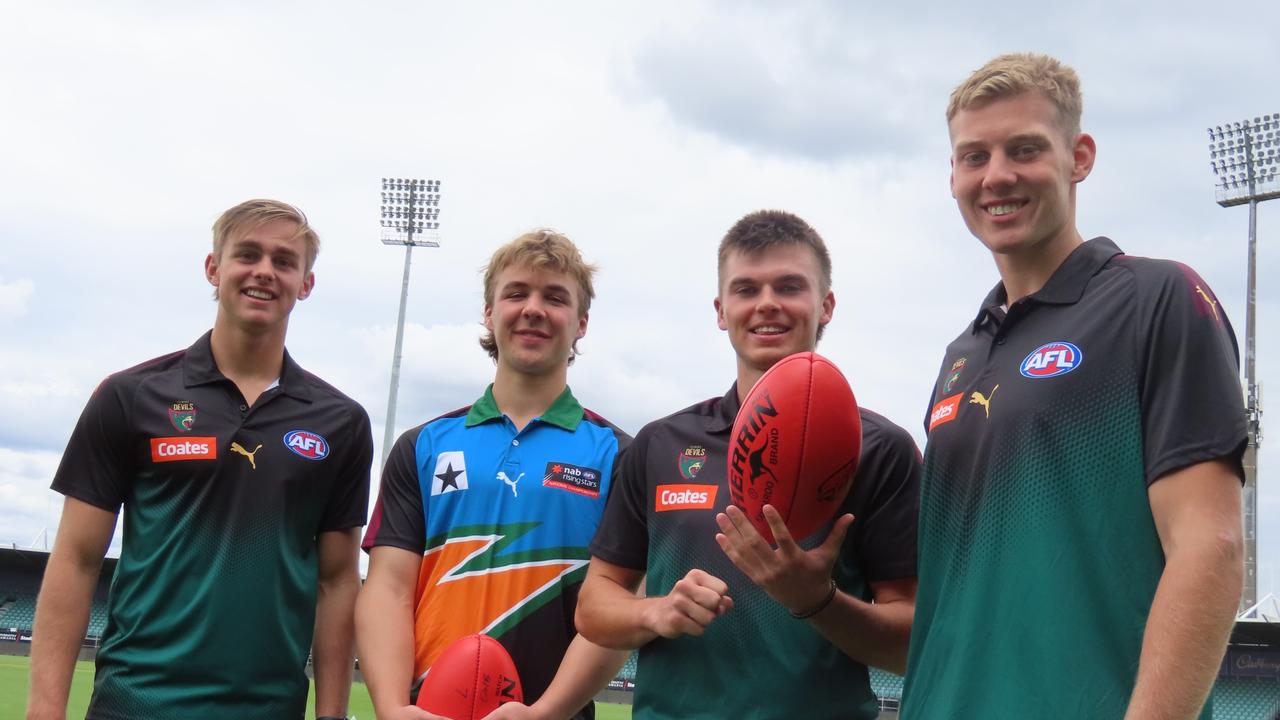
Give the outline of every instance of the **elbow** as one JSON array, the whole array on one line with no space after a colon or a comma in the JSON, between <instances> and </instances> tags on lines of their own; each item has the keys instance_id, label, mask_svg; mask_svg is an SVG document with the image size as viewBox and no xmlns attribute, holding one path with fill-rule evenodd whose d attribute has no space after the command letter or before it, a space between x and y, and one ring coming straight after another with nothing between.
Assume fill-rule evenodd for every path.
<instances>
[{"instance_id":1,"label":"elbow","mask_svg":"<svg viewBox=\"0 0 1280 720\"><path fill-rule=\"evenodd\" d=\"M1241 591L1243 590L1244 576L1244 541L1240 532L1219 532L1215 538L1215 551L1221 562L1229 574L1227 576L1231 585Z\"/></svg>"},{"instance_id":2,"label":"elbow","mask_svg":"<svg viewBox=\"0 0 1280 720\"><path fill-rule=\"evenodd\" d=\"M588 605L584 598L580 598L574 612L574 622L577 632L585 638L595 644L604 647L608 647L602 642L603 638L599 632L597 624L593 622L595 615L588 609Z\"/></svg>"}]
</instances>

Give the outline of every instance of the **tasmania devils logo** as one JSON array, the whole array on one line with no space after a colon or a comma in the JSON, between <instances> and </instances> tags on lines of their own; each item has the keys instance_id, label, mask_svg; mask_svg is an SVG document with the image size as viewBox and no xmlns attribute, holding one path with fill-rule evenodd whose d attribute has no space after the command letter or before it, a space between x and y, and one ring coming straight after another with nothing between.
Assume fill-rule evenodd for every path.
<instances>
[{"instance_id":1,"label":"tasmania devils logo","mask_svg":"<svg viewBox=\"0 0 1280 720\"><path fill-rule=\"evenodd\" d=\"M283 439L284 444L294 453L309 460L322 460L329 454L329 446L326 440L318 434L304 430L295 430L286 434Z\"/></svg>"},{"instance_id":2,"label":"tasmania devils logo","mask_svg":"<svg viewBox=\"0 0 1280 720\"><path fill-rule=\"evenodd\" d=\"M1079 348L1070 342L1054 341L1043 345L1031 352L1023 361L1019 369L1023 376L1034 379L1054 377L1068 373L1079 367L1084 356Z\"/></svg>"}]
</instances>

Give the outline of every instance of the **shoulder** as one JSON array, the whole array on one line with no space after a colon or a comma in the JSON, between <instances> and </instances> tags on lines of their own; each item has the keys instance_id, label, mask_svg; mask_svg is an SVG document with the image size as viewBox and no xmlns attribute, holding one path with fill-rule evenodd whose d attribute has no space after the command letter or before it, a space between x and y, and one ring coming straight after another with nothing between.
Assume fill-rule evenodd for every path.
<instances>
[{"instance_id":1,"label":"shoulder","mask_svg":"<svg viewBox=\"0 0 1280 720\"><path fill-rule=\"evenodd\" d=\"M187 351L182 350L156 357L112 374L104 378L94 390L92 397L96 399L107 394L116 394L123 398L130 397L140 387L175 373L181 375L182 367Z\"/></svg>"},{"instance_id":2,"label":"shoulder","mask_svg":"<svg viewBox=\"0 0 1280 720\"><path fill-rule=\"evenodd\" d=\"M583 407L583 423L589 431L598 432L612 436L617 441L620 451L631 443L632 439L631 435L627 433L598 413L588 408Z\"/></svg>"},{"instance_id":3,"label":"shoulder","mask_svg":"<svg viewBox=\"0 0 1280 720\"><path fill-rule=\"evenodd\" d=\"M1193 268L1179 261L1121 254L1111 259L1105 268L1115 273L1121 273L1141 291L1149 289L1154 290L1171 287L1181 287L1193 292L1198 285L1203 291L1208 291L1207 284Z\"/></svg>"},{"instance_id":4,"label":"shoulder","mask_svg":"<svg viewBox=\"0 0 1280 720\"><path fill-rule=\"evenodd\" d=\"M915 443L909 432L902 427L876 412L869 409L860 407L859 412L862 428L864 454L868 447L882 447L886 449L901 449L905 448L915 451Z\"/></svg>"},{"instance_id":5,"label":"shoulder","mask_svg":"<svg viewBox=\"0 0 1280 720\"><path fill-rule=\"evenodd\" d=\"M647 440L655 436L660 437L673 432L687 433L691 431L699 434L707 432L706 427L708 422L718 416L723 398L714 397L694 404L646 424L636 435L636 441Z\"/></svg>"}]
</instances>

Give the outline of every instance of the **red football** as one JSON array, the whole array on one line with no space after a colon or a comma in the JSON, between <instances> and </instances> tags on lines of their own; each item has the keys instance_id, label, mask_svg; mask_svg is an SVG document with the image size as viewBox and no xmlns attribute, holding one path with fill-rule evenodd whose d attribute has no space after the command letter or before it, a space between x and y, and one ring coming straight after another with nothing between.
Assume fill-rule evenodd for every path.
<instances>
[{"instance_id":1,"label":"red football","mask_svg":"<svg viewBox=\"0 0 1280 720\"><path fill-rule=\"evenodd\" d=\"M514 662L503 646L497 641L483 634L474 634L457 639L445 649L428 671L418 694L417 706L433 714L456 720L479 720L505 702L523 702L522 690Z\"/></svg>"},{"instance_id":2,"label":"red football","mask_svg":"<svg viewBox=\"0 0 1280 720\"><path fill-rule=\"evenodd\" d=\"M817 353L803 352L785 357L763 374L743 399L731 432L728 465L729 484L732 502L741 508L759 532L771 543L775 540L761 509L767 503L777 508L795 540L805 539L832 519L850 490L861 447L861 425L857 402L847 381L835 365Z\"/></svg>"}]
</instances>

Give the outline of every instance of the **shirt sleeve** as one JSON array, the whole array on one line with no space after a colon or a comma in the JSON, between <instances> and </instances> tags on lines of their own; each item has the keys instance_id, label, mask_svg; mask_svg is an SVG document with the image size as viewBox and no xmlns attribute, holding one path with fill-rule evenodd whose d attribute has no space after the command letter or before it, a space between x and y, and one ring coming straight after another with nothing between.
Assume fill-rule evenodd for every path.
<instances>
[{"instance_id":1,"label":"shirt sleeve","mask_svg":"<svg viewBox=\"0 0 1280 720\"><path fill-rule=\"evenodd\" d=\"M1138 364L1143 375L1140 381L1146 483L1150 484L1169 473L1197 463L1217 459L1226 459L1243 479L1241 461L1246 439L1246 421L1238 372L1238 349L1231 325L1213 292L1192 268L1170 261L1154 286L1143 292L1142 320Z\"/></svg>"},{"instance_id":2,"label":"shirt sleeve","mask_svg":"<svg viewBox=\"0 0 1280 720\"><path fill-rule=\"evenodd\" d=\"M321 531L343 530L363 525L368 514L368 501L373 450L370 420L363 408L353 404L349 432L345 434L354 445L348 456L331 492L320 527Z\"/></svg>"},{"instance_id":3,"label":"shirt sleeve","mask_svg":"<svg viewBox=\"0 0 1280 720\"><path fill-rule=\"evenodd\" d=\"M366 552L377 546L392 546L419 553L425 551L425 512L417 468L417 441L424 431L419 427L404 433L393 446L383 471L380 492L362 546Z\"/></svg>"},{"instance_id":4,"label":"shirt sleeve","mask_svg":"<svg viewBox=\"0 0 1280 720\"><path fill-rule=\"evenodd\" d=\"M631 569L645 570L647 566L649 540L646 507L647 475L645 471L649 432L643 429L615 460L610 491L601 521L590 547L591 554L607 562Z\"/></svg>"},{"instance_id":5,"label":"shirt sleeve","mask_svg":"<svg viewBox=\"0 0 1280 720\"><path fill-rule=\"evenodd\" d=\"M97 387L83 411L73 431L51 485L54 491L111 512L117 512L126 497L137 470L133 452L126 399L130 394L122 387L119 378L109 377Z\"/></svg>"},{"instance_id":6,"label":"shirt sleeve","mask_svg":"<svg viewBox=\"0 0 1280 720\"><path fill-rule=\"evenodd\" d=\"M851 548L865 577L871 582L915 577L921 468L921 457L911 437L905 430L879 418L872 419L863 415L863 448L853 487L844 508L855 515L850 540L846 540L846 553Z\"/></svg>"}]
</instances>

